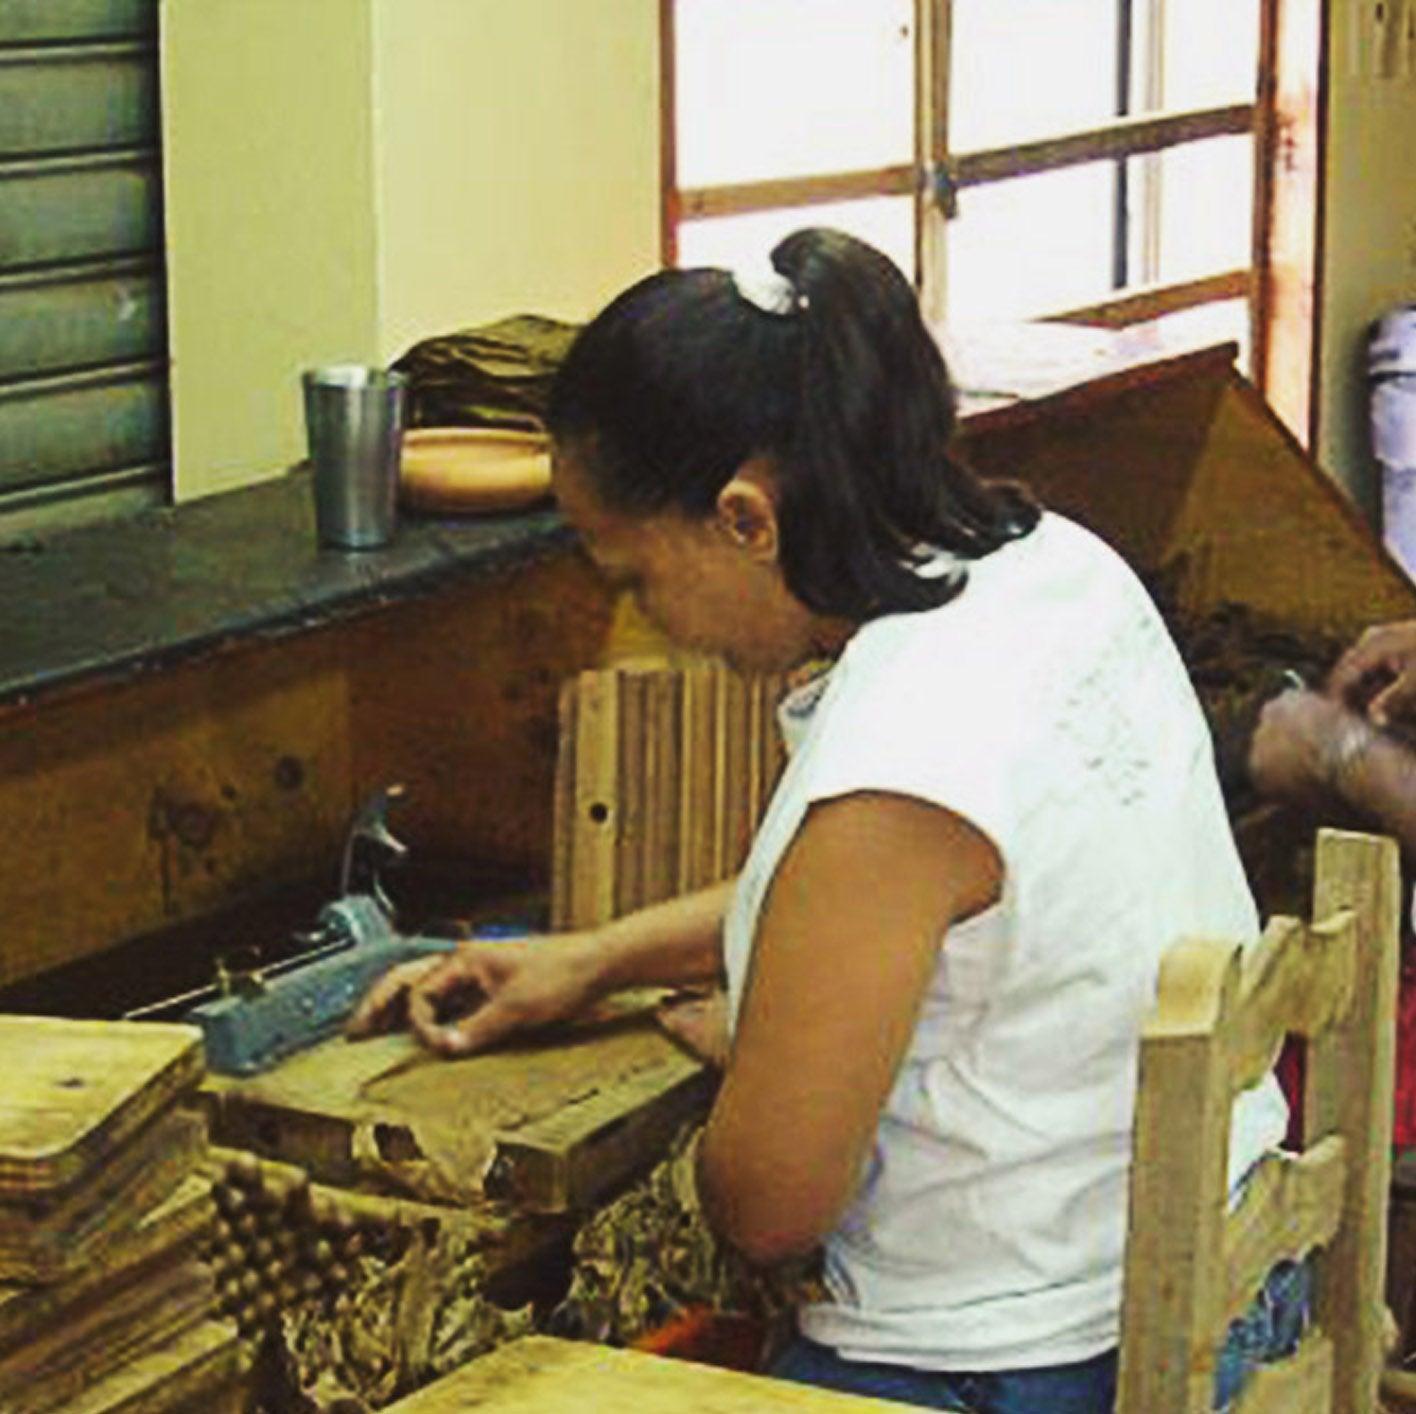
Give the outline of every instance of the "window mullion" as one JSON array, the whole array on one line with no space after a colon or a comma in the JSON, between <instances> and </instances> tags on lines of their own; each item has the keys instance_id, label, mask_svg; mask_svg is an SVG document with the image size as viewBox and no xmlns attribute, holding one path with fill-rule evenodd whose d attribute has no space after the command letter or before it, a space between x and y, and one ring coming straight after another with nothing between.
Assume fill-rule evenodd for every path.
<instances>
[{"instance_id":1,"label":"window mullion","mask_svg":"<svg viewBox=\"0 0 1416 1414\"><path fill-rule=\"evenodd\" d=\"M943 318L946 295L946 220L938 200L936 178L948 168L950 48L952 29L952 0L915 0L916 30L916 165L919 179L916 194L916 274L925 316L934 322Z\"/></svg>"}]
</instances>

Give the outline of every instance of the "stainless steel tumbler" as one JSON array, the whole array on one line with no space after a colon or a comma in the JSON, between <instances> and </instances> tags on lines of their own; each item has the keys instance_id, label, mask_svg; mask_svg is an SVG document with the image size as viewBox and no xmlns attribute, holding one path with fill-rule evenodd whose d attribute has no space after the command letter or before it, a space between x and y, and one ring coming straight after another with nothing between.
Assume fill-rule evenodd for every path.
<instances>
[{"instance_id":1,"label":"stainless steel tumbler","mask_svg":"<svg viewBox=\"0 0 1416 1414\"><path fill-rule=\"evenodd\" d=\"M358 365L341 365L308 370L302 376L309 454L312 463L317 532L321 544L351 550L375 548L389 543L396 529L396 504L406 403L406 378L400 374Z\"/></svg>"}]
</instances>

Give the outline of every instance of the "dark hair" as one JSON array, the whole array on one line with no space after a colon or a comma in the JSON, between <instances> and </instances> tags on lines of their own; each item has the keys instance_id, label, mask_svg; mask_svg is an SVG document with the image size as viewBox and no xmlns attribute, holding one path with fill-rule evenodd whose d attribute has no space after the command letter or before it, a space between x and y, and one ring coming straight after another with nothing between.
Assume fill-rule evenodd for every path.
<instances>
[{"instance_id":1,"label":"dark hair","mask_svg":"<svg viewBox=\"0 0 1416 1414\"><path fill-rule=\"evenodd\" d=\"M777 313L745 296L729 273L713 269L669 270L650 276L621 294L579 334L557 376L546 419L556 441L583 443L588 474L603 503L619 513L647 514L674 509L695 517L712 513L719 492L748 457L766 454L776 473L782 569L789 589L812 610L861 622L885 613L936 607L961 591L965 576L930 577L917 572L922 547L941 547L963 560L977 559L1032 530L1041 512L1023 490L982 482L950 454L957 405L942 355L923 323L914 290L889 259L850 235L812 228L790 235L772 251L772 265L791 286Z\"/></svg>"}]
</instances>

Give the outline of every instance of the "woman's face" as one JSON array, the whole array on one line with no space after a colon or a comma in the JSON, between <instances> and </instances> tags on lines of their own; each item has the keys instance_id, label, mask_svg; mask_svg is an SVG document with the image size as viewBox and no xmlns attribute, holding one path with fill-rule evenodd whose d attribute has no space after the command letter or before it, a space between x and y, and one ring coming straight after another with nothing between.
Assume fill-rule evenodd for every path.
<instances>
[{"instance_id":1,"label":"woman's face","mask_svg":"<svg viewBox=\"0 0 1416 1414\"><path fill-rule=\"evenodd\" d=\"M632 594L643 615L680 647L723 658L738 669L768 671L788 668L813 654L812 615L787 589L777 562L775 518L769 495L749 496L746 504L696 520L673 510L640 517L618 513L602 505L575 446L558 446L553 453L553 487L562 510L580 534L587 551L611 584Z\"/></svg>"}]
</instances>

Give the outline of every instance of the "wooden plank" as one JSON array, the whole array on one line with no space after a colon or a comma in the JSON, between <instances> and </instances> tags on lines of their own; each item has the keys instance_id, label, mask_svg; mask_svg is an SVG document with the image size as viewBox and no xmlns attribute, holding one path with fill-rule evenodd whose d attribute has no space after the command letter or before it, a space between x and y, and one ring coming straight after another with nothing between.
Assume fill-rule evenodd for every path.
<instances>
[{"instance_id":1,"label":"wooden plank","mask_svg":"<svg viewBox=\"0 0 1416 1414\"><path fill-rule=\"evenodd\" d=\"M1067 323L1119 329L1216 301L1249 297L1255 277L1247 267L1185 281L1132 288L1108 299L1047 316L1048 322Z\"/></svg>"},{"instance_id":2,"label":"wooden plank","mask_svg":"<svg viewBox=\"0 0 1416 1414\"><path fill-rule=\"evenodd\" d=\"M161 1350L133 1361L102 1381L79 1394L67 1406L66 1414L163 1414L189 1406L216 1414L227 1402L241 1408L246 1358L234 1327L224 1322L208 1320L188 1331Z\"/></svg>"},{"instance_id":3,"label":"wooden plank","mask_svg":"<svg viewBox=\"0 0 1416 1414\"><path fill-rule=\"evenodd\" d=\"M8 1199L38 1198L72 1185L199 1079L203 1066L200 1031L187 1025L79 1021L41 1017L0 1016L0 1067L8 1077L0 1103L0 1195Z\"/></svg>"},{"instance_id":4,"label":"wooden plank","mask_svg":"<svg viewBox=\"0 0 1416 1414\"><path fill-rule=\"evenodd\" d=\"M613 872L614 916L621 916L642 907L644 891L646 816L646 749L645 674L623 668L610 674L609 690L614 693L616 704L616 787L610 804L615 846Z\"/></svg>"},{"instance_id":5,"label":"wooden plank","mask_svg":"<svg viewBox=\"0 0 1416 1414\"><path fill-rule=\"evenodd\" d=\"M1268 403L1303 446L1316 444L1318 364L1322 342L1323 264L1321 257L1325 177L1322 156L1326 80L1324 59L1326 7L1318 0L1264 0L1264 53L1260 68L1260 159L1255 227L1257 288L1254 347L1254 378Z\"/></svg>"},{"instance_id":6,"label":"wooden plank","mask_svg":"<svg viewBox=\"0 0 1416 1414\"><path fill-rule=\"evenodd\" d=\"M597 1201L645 1169L665 1149L676 1130L690 1118L704 1114L714 1086L705 1066L683 1054L659 1068L629 1078L620 1089L597 1093L546 1118L499 1136L487 1183L487 1194L530 1212L551 1213L589 1210Z\"/></svg>"},{"instance_id":7,"label":"wooden plank","mask_svg":"<svg viewBox=\"0 0 1416 1414\"><path fill-rule=\"evenodd\" d=\"M1229 1216L1223 1240L1228 1293L1220 1318L1225 1325L1243 1315L1252 1305L1271 1271L1282 1260L1296 1261L1329 1242L1339 1226L1346 1171L1344 1140L1330 1135L1299 1156L1273 1155L1266 1158L1251 1177L1238 1210Z\"/></svg>"},{"instance_id":8,"label":"wooden plank","mask_svg":"<svg viewBox=\"0 0 1416 1414\"><path fill-rule=\"evenodd\" d=\"M65 1190L53 1202L10 1202L0 1205L0 1282L54 1282L72 1276L86 1264L122 1242L146 1212L169 1197L197 1169L206 1143L205 1119L195 1113L177 1112L163 1115L79 1183Z\"/></svg>"},{"instance_id":9,"label":"wooden plank","mask_svg":"<svg viewBox=\"0 0 1416 1414\"><path fill-rule=\"evenodd\" d=\"M1334 1353L1332 1341L1321 1335L1314 1335L1305 1340L1296 1354L1288 1359L1256 1370L1239 1398L1232 1407L1232 1414L1298 1414L1302 1411L1327 1409L1333 1377ZM1378 1408L1374 1405L1369 1408L1369 1414Z\"/></svg>"},{"instance_id":10,"label":"wooden plank","mask_svg":"<svg viewBox=\"0 0 1416 1414\"><path fill-rule=\"evenodd\" d=\"M1141 1414L1164 1410L1179 1414L1208 1414L1214 1382L1214 1336L1226 1291L1221 1259L1230 1117L1230 1088L1223 1053L1212 1037L1227 1001L1238 988L1237 945L1198 941L1172 948L1163 960L1155 1009L1144 1028L1135 1119L1123 1301L1123 1333L1118 1380L1118 1409ZM1183 1115L1186 1138L1183 1154L1176 1151L1177 1121Z\"/></svg>"},{"instance_id":11,"label":"wooden plank","mask_svg":"<svg viewBox=\"0 0 1416 1414\"><path fill-rule=\"evenodd\" d=\"M149 1273L142 1281L109 1294L0 1359L0 1407L34 1412L69 1407L84 1390L138 1356L161 1347L214 1314L215 1302L212 1272L201 1262L193 1260Z\"/></svg>"},{"instance_id":12,"label":"wooden plank","mask_svg":"<svg viewBox=\"0 0 1416 1414\"><path fill-rule=\"evenodd\" d=\"M1355 960L1355 918L1351 910L1345 910L1311 929L1294 918L1271 919L1257 945L1244 954L1239 1003L1224 1036L1231 1069L1231 1089L1235 1095L1259 1083L1272 1069L1273 1059L1286 1035L1315 1038L1342 1016L1351 1004L1356 981Z\"/></svg>"},{"instance_id":13,"label":"wooden plank","mask_svg":"<svg viewBox=\"0 0 1416 1414\"><path fill-rule=\"evenodd\" d=\"M576 765L575 746L578 730L578 696L576 679L570 679L562 685L558 700L558 740L555 772L552 834L551 905L550 922L553 930L567 930L573 926L573 895L575 824L576 805L575 800Z\"/></svg>"},{"instance_id":14,"label":"wooden plank","mask_svg":"<svg viewBox=\"0 0 1416 1414\"><path fill-rule=\"evenodd\" d=\"M630 1409L652 1410L656 1414L839 1414L899 1411L901 1405L638 1352L530 1336L511 1343L388 1407L392 1414L445 1414L474 1407L489 1414L556 1414L573 1409L578 1414L621 1414Z\"/></svg>"},{"instance_id":15,"label":"wooden plank","mask_svg":"<svg viewBox=\"0 0 1416 1414\"><path fill-rule=\"evenodd\" d=\"M213 1137L220 1143L300 1166L318 1181L345 1187L378 1185L432 1202L479 1203L484 1197L483 1182L504 1135L513 1138L594 1101L596 1114L613 1114L630 1129L642 1109L658 1106L655 1077L681 1076L684 1056L646 1014L648 999L633 1013L613 1013L552 1029L485 1053L453 1060L432 1055L405 1034L352 1044L337 1038L293 1057L266 1075L244 1079L211 1076L205 1085L213 1107ZM569 1166L581 1162L573 1145L564 1158ZM592 1126L585 1134L598 1145L599 1128Z\"/></svg>"},{"instance_id":16,"label":"wooden plank","mask_svg":"<svg viewBox=\"0 0 1416 1414\"><path fill-rule=\"evenodd\" d=\"M154 1208L98 1260L85 1263L68 1280L41 1286L0 1286L0 1353L19 1342L34 1337L46 1326L61 1320L65 1313L109 1289L130 1281L150 1264L176 1261L176 1254L188 1250L210 1227L215 1213L209 1182L195 1176L184 1182L172 1196Z\"/></svg>"},{"instance_id":17,"label":"wooden plank","mask_svg":"<svg viewBox=\"0 0 1416 1414\"><path fill-rule=\"evenodd\" d=\"M713 883L713 859L716 684L713 669L700 663L685 670L682 687L682 786L679 821L679 892L687 892Z\"/></svg>"},{"instance_id":18,"label":"wooden plank","mask_svg":"<svg viewBox=\"0 0 1416 1414\"><path fill-rule=\"evenodd\" d=\"M675 37L675 16L676 0L659 0L659 118L660 244L662 265L671 269L678 264L678 224L680 217L680 201L677 182L677 71Z\"/></svg>"},{"instance_id":19,"label":"wooden plank","mask_svg":"<svg viewBox=\"0 0 1416 1414\"><path fill-rule=\"evenodd\" d=\"M804 206L876 196L913 195L919 180L912 163L878 168L799 177L773 178L741 183L682 189L677 195L680 221Z\"/></svg>"},{"instance_id":20,"label":"wooden plank","mask_svg":"<svg viewBox=\"0 0 1416 1414\"><path fill-rule=\"evenodd\" d=\"M1387 1231L1386 1208L1390 1181L1399 931L1402 908L1397 847L1393 841L1323 829L1319 835L1313 909L1320 918L1348 908L1356 913L1356 970L1362 982L1342 1023L1309 1044L1304 1110L1305 1134L1341 1133L1349 1143L1343 1226L1325 1253L1317 1299L1318 1321L1334 1343L1335 1365L1332 1407L1336 1414L1368 1414L1376 1407L1383 1343L1382 1323Z\"/></svg>"},{"instance_id":21,"label":"wooden plank","mask_svg":"<svg viewBox=\"0 0 1416 1414\"><path fill-rule=\"evenodd\" d=\"M1238 104L1221 107L1127 118L1078 132L987 150L952 155L949 161L949 175L954 186L960 189L1081 164L1163 150L1178 145L1216 137L1252 132L1255 119L1254 104Z\"/></svg>"},{"instance_id":22,"label":"wooden plank","mask_svg":"<svg viewBox=\"0 0 1416 1414\"><path fill-rule=\"evenodd\" d=\"M648 679L647 720L649 724L647 792L648 805L644 902L651 903L667 899L676 893L679 846L679 798L682 746L680 739L681 674L673 669L654 672Z\"/></svg>"},{"instance_id":23,"label":"wooden plank","mask_svg":"<svg viewBox=\"0 0 1416 1414\"><path fill-rule=\"evenodd\" d=\"M574 840L572 848L571 913L574 927L587 927L606 922L615 915L616 841L619 827L618 802L618 712L617 687L613 676L586 672L579 678L575 758L576 774Z\"/></svg>"}]
</instances>

